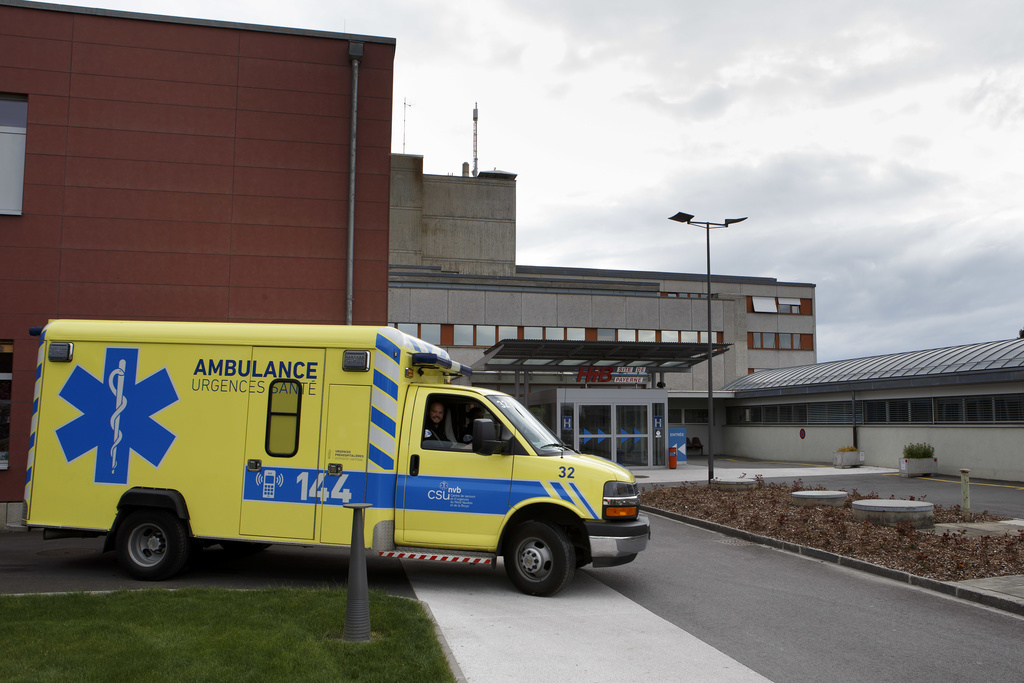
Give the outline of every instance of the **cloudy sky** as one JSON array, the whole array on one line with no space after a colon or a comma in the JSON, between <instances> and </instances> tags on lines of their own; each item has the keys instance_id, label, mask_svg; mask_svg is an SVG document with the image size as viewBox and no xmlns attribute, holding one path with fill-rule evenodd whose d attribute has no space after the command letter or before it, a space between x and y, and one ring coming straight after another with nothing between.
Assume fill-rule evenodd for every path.
<instances>
[{"instance_id":1,"label":"cloudy sky","mask_svg":"<svg viewBox=\"0 0 1024 683\"><path fill-rule=\"evenodd\" d=\"M718 0L504 0L203 0L65 0L64 4L392 37L396 39L393 151L423 155L427 173L461 173L461 163L472 162L472 109L479 102L479 167L518 173L518 263L704 273L704 230L667 221L680 210L710 221L749 216L743 224L711 232L713 273L759 276L817 284L818 359L822 361L1010 338L1024 326L1021 286L1024 263L1024 168L1024 7L1019 0Z\"/></svg>"}]
</instances>

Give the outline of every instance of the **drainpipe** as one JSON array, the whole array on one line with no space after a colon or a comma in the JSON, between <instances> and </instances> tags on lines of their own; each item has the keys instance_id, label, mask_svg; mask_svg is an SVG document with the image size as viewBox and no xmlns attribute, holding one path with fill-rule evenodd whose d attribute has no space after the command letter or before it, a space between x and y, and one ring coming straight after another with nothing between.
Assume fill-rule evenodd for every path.
<instances>
[{"instance_id":1,"label":"drainpipe","mask_svg":"<svg viewBox=\"0 0 1024 683\"><path fill-rule=\"evenodd\" d=\"M857 441L856 396L855 391L851 392L852 426L852 446L859 448Z\"/></svg>"},{"instance_id":2,"label":"drainpipe","mask_svg":"<svg viewBox=\"0 0 1024 683\"><path fill-rule=\"evenodd\" d=\"M348 209L347 242L346 304L346 325L353 325L353 304L354 296L353 287L355 215L356 151L358 84L359 65L363 56L364 48L364 42L349 42L349 57L352 68L351 82L352 86L350 124L350 153L349 176Z\"/></svg>"}]
</instances>

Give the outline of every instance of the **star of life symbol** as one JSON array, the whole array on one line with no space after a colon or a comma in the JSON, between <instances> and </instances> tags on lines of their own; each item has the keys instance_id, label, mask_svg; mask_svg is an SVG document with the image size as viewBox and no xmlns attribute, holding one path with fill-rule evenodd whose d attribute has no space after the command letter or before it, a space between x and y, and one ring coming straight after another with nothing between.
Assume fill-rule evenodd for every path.
<instances>
[{"instance_id":1,"label":"star of life symbol","mask_svg":"<svg viewBox=\"0 0 1024 683\"><path fill-rule=\"evenodd\" d=\"M155 467L159 467L177 436L151 417L179 399L166 367L139 381L137 377L139 349L108 347L106 351L103 378L97 378L79 365L75 367L59 393L60 397L84 413L56 430L56 436L68 463L96 449L94 483L128 485L130 453L134 452Z\"/></svg>"}]
</instances>

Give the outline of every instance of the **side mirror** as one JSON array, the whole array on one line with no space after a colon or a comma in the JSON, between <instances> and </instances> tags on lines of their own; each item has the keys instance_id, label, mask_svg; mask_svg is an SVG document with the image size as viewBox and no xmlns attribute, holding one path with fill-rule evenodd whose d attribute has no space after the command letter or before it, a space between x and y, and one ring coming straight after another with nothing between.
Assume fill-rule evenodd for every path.
<instances>
[{"instance_id":1,"label":"side mirror","mask_svg":"<svg viewBox=\"0 0 1024 683\"><path fill-rule=\"evenodd\" d=\"M474 452L484 455L491 455L503 449L504 443L497 439L495 427L494 423L489 419L484 418L474 420L472 430L472 448Z\"/></svg>"}]
</instances>

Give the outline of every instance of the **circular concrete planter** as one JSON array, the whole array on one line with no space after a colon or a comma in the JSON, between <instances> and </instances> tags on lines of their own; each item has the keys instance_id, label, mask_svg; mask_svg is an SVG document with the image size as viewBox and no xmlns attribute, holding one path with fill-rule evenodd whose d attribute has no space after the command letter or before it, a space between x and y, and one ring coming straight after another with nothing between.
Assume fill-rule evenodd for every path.
<instances>
[{"instance_id":1,"label":"circular concrete planter","mask_svg":"<svg viewBox=\"0 0 1024 683\"><path fill-rule=\"evenodd\" d=\"M886 526L895 526L904 522L909 522L916 528L934 528L933 504L919 501L866 499L852 502L854 520L867 521Z\"/></svg>"},{"instance_id":2,"label":"circular concrete planter","mask_svg":"<svg viewBox=\"0 0 1024 683\"><path fill-rule=\"evenodd\" d=\"M791 493L791 498L793 503L798 506L812 506L821 505L837 507L844 505L848 496L847 492L843 491L824 491L817 490L813 491L797 491Z\"/></svg>"}]
</instances>

